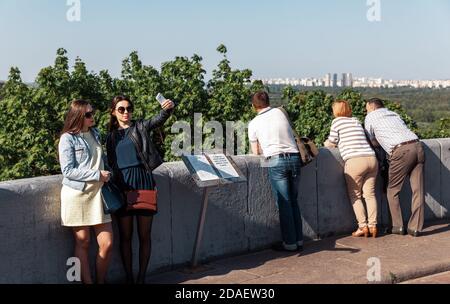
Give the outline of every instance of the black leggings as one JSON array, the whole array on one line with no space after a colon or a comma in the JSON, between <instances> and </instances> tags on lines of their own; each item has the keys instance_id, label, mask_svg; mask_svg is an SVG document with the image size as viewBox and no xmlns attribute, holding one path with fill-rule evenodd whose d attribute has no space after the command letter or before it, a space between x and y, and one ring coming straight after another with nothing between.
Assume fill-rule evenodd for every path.
<instances>
[{"instance_id":1,"label":"black leggings","mask_svg":"<svg viewBox=\"0 0 450 304\"><path fill-rule=\"evenodd\" d=\"M134 219L136 217L137 219L139 243L139 271L136 283L141 284L145 283L145 277L151 254L151 233L153 216L136 215L136 216L126 216L118 217L120 238L120 249L123 266L126 273L126 282L133 284L134 280L132 266L132 242Z\"/></svg>"}]
</instances>

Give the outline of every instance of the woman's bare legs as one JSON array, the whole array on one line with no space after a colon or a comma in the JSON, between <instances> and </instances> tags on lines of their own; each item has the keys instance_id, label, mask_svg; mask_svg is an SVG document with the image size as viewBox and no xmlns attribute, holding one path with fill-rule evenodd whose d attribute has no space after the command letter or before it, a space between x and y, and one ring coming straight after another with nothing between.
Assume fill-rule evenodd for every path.
<instances>
[{"instance_id":1,"label":"woman's bare legs","mask_svg":"<svg viewBox=\"0 0 450 304\"><path fill-rule=\"evenodd\" d=\"M112 254L113 236L112 223L105 223L107 224L102 224L94 226L94 230L96 235L97 241L99 248L98 253L96 259L96 283L100 284L104 284L106 275L108 270L108 267Z\"/></svg>"},{"instance_id":2,"label":"woman's bare legs","mask_svg":"<svg viewBox=\"0 0 450 304\"><path fill-rule=\"evenodd\" d=\"M75 255L80 261L81 265L81 277L82 283L87 284L91 284L93 283L90 271L89 262L89 255L88 250L89 252L90 236L90 227L74 227L73 230L75 241Z\"/></svg>"}]
</instances>

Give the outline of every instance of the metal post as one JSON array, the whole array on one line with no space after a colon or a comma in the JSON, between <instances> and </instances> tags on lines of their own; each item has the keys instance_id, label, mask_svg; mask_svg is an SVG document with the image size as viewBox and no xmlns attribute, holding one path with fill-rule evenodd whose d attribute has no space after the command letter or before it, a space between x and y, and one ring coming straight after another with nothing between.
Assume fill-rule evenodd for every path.
<instances>
[{"instance_id":1,"label":"metal post","mask_svg":"<svg viewBox=\"0 0 450 304\"><path fill-rule=\"evenodd\" d=\"M209 191L209 187L205 187L203 190L203 201L199 220L198 225L196 238L195 245L193 252L191 265L193 269L194 268L197 267L198 263L198 258L201 244L203 235L204 226L207 208L208 202Z\"/></svg>"}]
</instances>

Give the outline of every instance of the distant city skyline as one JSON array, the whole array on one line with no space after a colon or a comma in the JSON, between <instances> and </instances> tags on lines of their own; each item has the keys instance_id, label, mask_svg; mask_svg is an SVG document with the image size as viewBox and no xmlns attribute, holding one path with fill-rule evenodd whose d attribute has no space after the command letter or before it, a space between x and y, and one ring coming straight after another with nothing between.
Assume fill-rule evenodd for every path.
<instances>
[{"instance_id":1,"label":"distant city skyline","mask_svg":"<svg viewBox=\"0 0 450 304\"><path fill-rule=\"evenodd\" d=\"M329 74L331 75L331 81L333 81L333 75L336 74L338 78L337 79L338 82L341 82L342 78L342 74L350 74L354 77L365 78L378 78L388 80L400 81L404 80L417 81L428 81L433 80L440 81L438 80L445 81L450 80L450 75L446 78L424 78L420 79L406 78L393 78L385 77L382 75L359 74L351 72L332 72L330 73L326 73L322 75L315 74L311 75L306 74L302 73L295 76L277 77L264 77L262 78L253 76L252 79L287 79L285 78L292 79L313 78L317 79L324 78Z\"/></svg>"},{"instance_id":2,"label":"distant city skyline","mask_svg":"<svg viewBox=\"0 0 450 304\"><path fill-rule=\"evenodd\" d=\"M265 84L297 85L311 87L361 87L404 87L427 88L450 88L450 79L389 79L381 77L353 75L353 73L328 73L322 77L289 77L267 78L258 78L252 77L250 81L260 80ZM0 84L4 84L5 80L0 80ZM350 81L348 82L344 81L344 77ZM35 82L25 82L31 85Z\"/></svg>"},{"instance_id":3,"label":"distant city skyline","mask_svg":"<svg viewBox=\"0 0 450 304\"><path fill-rule=\"evenodd\" d=\"M427 88L450 88L450 79L425 79L421 80L403 79L386 79L382 77L359 76L355 76L351 73L341 73L340 79L338 73L328 73L322 77L273 78L253 78L252 81L256 80L260 80L265 84L287 85L311 87L332 87L336 88L341 87L369 87L376 88L385 87L389 88L402 87Z\"/></svg>"},{"instance_id":4,"label":"distant city skyline","mask_svg":"<svg viewBox=\"0 0 450 304\"><path fill-rule=\"evenodd\" d=\"M369 7L366 0L288 0L277 2L271 0L225 1L199 0L144 1L136 0L123 1L115 0L81 0L79 22L68 17L72 11L66 0L57 1L51 0L1 0L0 5L0 26L3 30L0 52L0 80L6 80L11 67L16 66L20 69L24 82L33 82L40 69L53 64L57 48L67 48L71 66L78 55L85 62L88 69L97 72L107 69L114 78L120 75L122 60L136 49L143 63L159 69L162 63L178 56L191 56L196 53L204 58L203 62L208 78L221 59L221 55L216 52L216 47L223 42L228 48L228 56L233 68L250 68L255 78L292 78L298 75L313 75L320 77L336 70L340 79L343 73L351 72L355 75L378 75L386 79L450 79L450 0L398 0L394 1L380 0L380 20L371 22L368 17Z\"/></svg>"}]
</instances>

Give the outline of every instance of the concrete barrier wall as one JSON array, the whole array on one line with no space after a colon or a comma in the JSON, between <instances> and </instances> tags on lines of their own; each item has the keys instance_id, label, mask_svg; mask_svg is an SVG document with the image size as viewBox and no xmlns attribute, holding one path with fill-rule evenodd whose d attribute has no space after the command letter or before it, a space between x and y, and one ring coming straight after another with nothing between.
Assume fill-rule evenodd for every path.
<instances>
[{"instance_id":1,"label":"concrete barrier wall","mask_svg":"<svg viewBox=\"0 0 450 304\"><path fill-rule=\"evenodd\" d=\"M61 176L51 176L0 183L0 283L66 283L67 259L73 255L73 238L70 229L60 226L60 202ZM278 212L271 191L266 168L260 166L260 158L251 156L235 156L234 160L247 178L247 182L213 188L210 193L205 229L200 258L205 261L219 257L244 253L266 248L280 239ZM191 258L201 206L202 190L196 186L182 161L162 164L154 173L159 192L159 213L155 216L152 234L152 256L148 273L167 270L187 264ZM302 212L305 238L313 240L336 234L347 234L356 228L356 221L346 191L343 173L343 162L336 149L321 149L320 154L314 162L302 169L298 201ZM433 139L424 141L426 157L425 174L426 206L426 220L448 218L450 205L450 139ZM115 238L114 255L109 272L109 280L120 280L123 276L118 247L117 228L114 224ZM379 210L379 224L388 226L389 216L386 198L379 183L377 187ZM411 192L408 181L400 195L406 221L409 217ZM134 266L137 271L138 255L137 236L135 232L134 239ZM95 238L92 238L91 254L93 259L96 251Z\"/></svg>"}]
</instances>

